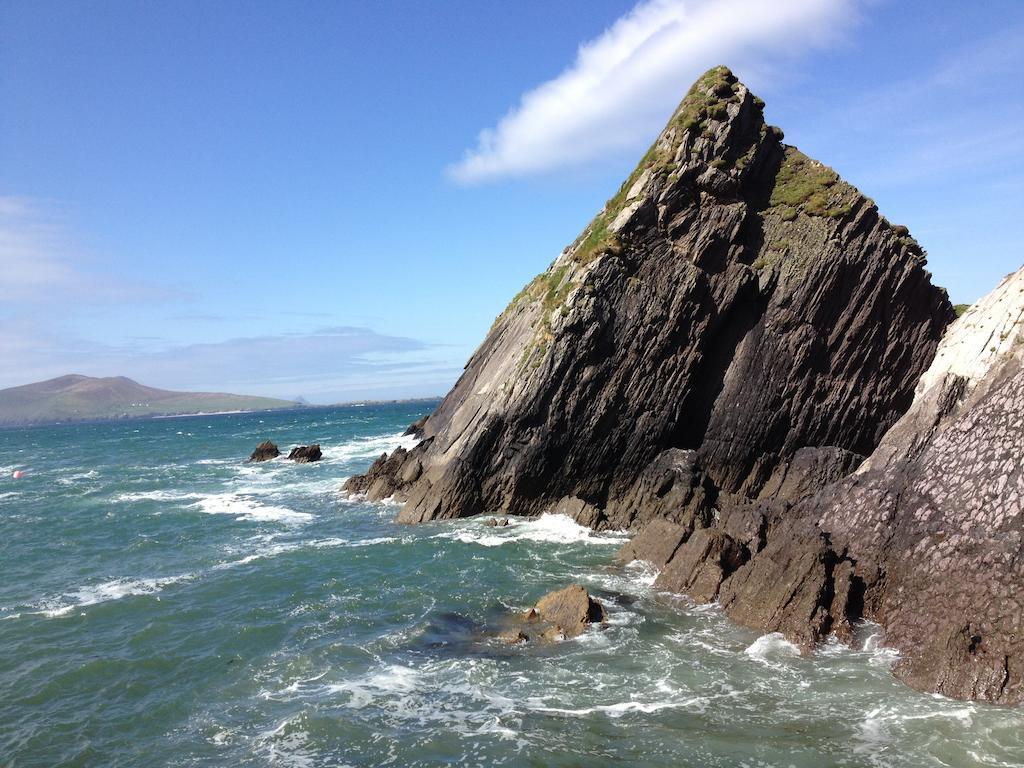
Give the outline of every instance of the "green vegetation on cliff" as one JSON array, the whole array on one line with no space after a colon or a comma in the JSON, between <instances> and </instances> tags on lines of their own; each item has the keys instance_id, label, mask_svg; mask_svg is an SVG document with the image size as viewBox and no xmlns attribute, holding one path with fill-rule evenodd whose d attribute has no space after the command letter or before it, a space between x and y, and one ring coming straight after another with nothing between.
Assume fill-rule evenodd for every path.
<instances>
[{"instance_id":1,"label":"green vegetation on cliff","mask_svg":"<svg viewBox=\"0 0 1024 768\"><path fill-rule=\"evenodd\" d=\"M707 71L695 82L681 102L665 131L651 146L614 196L608 200L604 208L589 225L574 254L574 261L582 265L588 264L600 255L618 252L621 246L618 236L609 230L610 225L626 206L629 192L646 171L670 173L676 170L676 154L685 134L695 130L705 132L710 120L724 120L727 115L727 104L739 101L735 91L739 88L738 80L726 66L718 66ZM723 160L714 167L721 167L726 164Z\"/></svg>"},{"instance_id":2,"label":"green vegetation on cliff","mask_svg":"<svg viewBox=\"0 0 1024 768\"><path fill-rule=\"evenodd\" d=\"M842 217L850 212L851 207L847 199L851 189L842 181L834 170L810 158L794 147L787 147L783 161L779 169L769 203L772 208L777 208L783 220L793 220L799 212L812 216Z\"/></svg>"}]
</instances>

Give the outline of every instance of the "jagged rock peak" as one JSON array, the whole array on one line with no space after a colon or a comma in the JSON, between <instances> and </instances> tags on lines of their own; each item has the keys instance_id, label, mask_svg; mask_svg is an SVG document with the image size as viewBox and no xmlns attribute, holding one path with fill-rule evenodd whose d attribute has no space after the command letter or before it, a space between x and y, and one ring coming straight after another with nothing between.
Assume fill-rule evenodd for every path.
<instances>
[{"instance_id":1,"label":"jagged rock peak","mask_svg":"<svg viewBox=\"0 0 1024 768\"><path fill-rule=\"evenodd\" d=\"M366 476L351 479L348 490L406 502L399 519L410 522L475 514L532 514L558 506L593 527L635 527L661 514L690 529L704 525L723 494L780 495L855 466L906 408L953 311L943 291L931 285L921 250L906 232L881 219L874 204L829 169L781 142L782 132L765 124L761 102L725 68L710 69L691 89L636 169L573 244L516 296L494 324L451 392L423 426L422 441L415 449L381 458Z\"/></svg>"},{"instance_id":2,"label":"jagged rock peak","mask_svg":"<svg viewBox=\"0 0 1024 768\"><path fill-rule=\"evenodd\" d=\"M662 131L630 175L578 239L567 250L574 261L585 265L598 256L622 250L617 234L646 199L656 194L662 188L681 180L707 176L706 182L723 191L733 188L755 159L758 144L768 138L777 143L782 137L781 129L766 127L763 114L764 101L753 96L726 66L719 66L709 70L694 83Z\"/></svg>"}]
</instances>

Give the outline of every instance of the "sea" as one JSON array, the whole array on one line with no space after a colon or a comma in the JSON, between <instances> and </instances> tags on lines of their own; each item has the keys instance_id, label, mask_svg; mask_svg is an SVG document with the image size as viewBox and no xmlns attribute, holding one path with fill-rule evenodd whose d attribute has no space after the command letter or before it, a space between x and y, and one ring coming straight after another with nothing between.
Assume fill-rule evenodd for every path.
<instances>
[{"instance_id":1,"label":"sea","mask_svg":"<svg viewBox=\"0 0 1024 768\"><path fill-rule=\"evenodd\" d=\"M885 647L877 627L862 625L852 646L831 642L805 657L783 639L736 626L717 609L655 590L651 571L614 562L626 533L595 533L552 513L499 528L485 526L488 516L414 526L396 524L397 505L344 497L341 484L385 451L415 444L402 430L434 405L422 402L7 429L0 431L0 766L232 766L716 766L820 768L824 766L1024 766L1024 710L958 701L910 690L890 676L896 654ZM493 636L508 614L526 609L546 592L573 583L583 584L608 610L608 622L566 641L509 646ZM283 448L318 442L325 456L319 463L245 463L254 445L268 438Z\"/></svg>"}]
</instances>

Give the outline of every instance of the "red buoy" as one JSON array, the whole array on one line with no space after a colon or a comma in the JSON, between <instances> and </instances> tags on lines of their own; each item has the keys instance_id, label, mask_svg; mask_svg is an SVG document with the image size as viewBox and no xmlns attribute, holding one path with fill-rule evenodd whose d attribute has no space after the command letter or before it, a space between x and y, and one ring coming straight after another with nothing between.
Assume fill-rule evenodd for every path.
<instances>
[{"instance_id":1,"label":"red buoy","mask_svg":"<svg viewBox=\"0 0 1024 768\"><path fill-rule=\"evenodd\" d=\"M13 478L15 479L19 479L23 477L24 477L25 473L23 470L15 470L13 473Z\"/></svg>"}]
</instances>

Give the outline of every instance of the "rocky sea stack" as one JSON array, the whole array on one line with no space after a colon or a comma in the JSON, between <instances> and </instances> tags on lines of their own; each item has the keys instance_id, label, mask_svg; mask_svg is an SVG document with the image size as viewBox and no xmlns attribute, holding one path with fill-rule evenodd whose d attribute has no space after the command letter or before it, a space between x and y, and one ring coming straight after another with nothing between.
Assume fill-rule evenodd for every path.
<instances>
[{"instance_id":1,"label":"rocky sea stack","mask_svg":"<svg viewBox=\"0 0 1024 768\"><path fill-rule=\"evenodd\" d=\"M299 446L291 449L287 458L297 463L308 463L320 461L322 457L322 452L319 444L312 444L307 446Z\"/></svg>"},{"instance_id":2,"label":"rocky sea stack","mask_svg":"<svg viewBox=\"0 0 1024 768\"><path fill-rule=\"evenodd\" d=\"M979 460L942 436L964 434L980 457L991 441L955 424L986 407L1010 414L989 436L1020 444L1020 394L973 389L949 379L940 395L914 394L954 313L944 290L932 285L922 250L904 226L890 224L869 200L828 168L783 142L783 132L764 122L763 103L722 66L699 78L633 173L574 243L511 301L438 409L413 430L423 440L414 448L379 457L366 475L350 479L347 490L403 502L400 521L417 522L483 513L520 515L559 510L594 528L627 528L640 533L621 555L654 561L664 587L720 603L744 624L783 632L807 649L828 633L847 634L851 621L870 616L885 626L888 640L906 654L897 672L919 688L1010 702L1022 699L1019 641L994 642L990 627L1020 637L1002 600L1019 588L1005 583L1020 567L1020 494L1014 514L982 519L935 483L950 482L949 471L930 475L927 467L951 461L966 478ZM1002 452L993 459L989 501L1022 481ZM915 482L934 506L925 511L905 493ZM962 550L978 570L968 578L956 572ZM1013 540L995 535L998 525L1016 526ZM920 409L935 401L942 417Z\"/></svg>"},{"instance_id":3,"label":"rocky sea stack","mask_svg":"<svg viewBox=\"0 0 1024 768\"><path fill-rule=\"evenodd\" d=\"M256 447L249 457L248 462L264 462L275 458L280 455L280 450L276 444L269 440L265 440L258 445Z\"/></svg>"}]
</instances>

